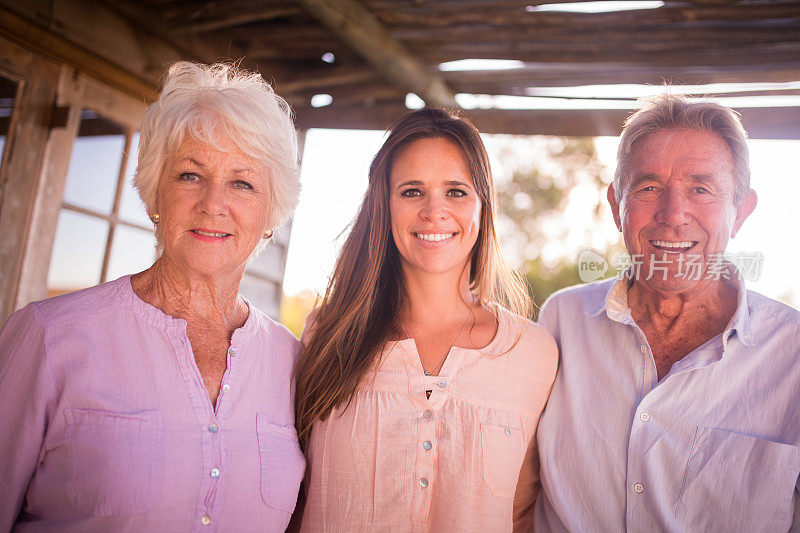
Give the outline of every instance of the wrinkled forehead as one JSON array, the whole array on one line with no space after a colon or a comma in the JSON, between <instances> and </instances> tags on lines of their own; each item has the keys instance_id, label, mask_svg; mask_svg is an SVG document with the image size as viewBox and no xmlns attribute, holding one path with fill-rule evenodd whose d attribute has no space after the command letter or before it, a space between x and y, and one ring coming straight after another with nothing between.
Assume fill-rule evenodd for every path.
<instances>
[{"instance_id":1,"label":"wrinkled forehead","mask_svg":"<svg viewBox=\"0 0 800 533\"><path fill-rule=\"evenodd\" d=\"M729 147L720 135L713 131L685 130L662 130L651 133L635 142L631 148L630 162L628 170L631 178L647 174L666 177L682 174L699 174L713 176L724 180L728 179L733 180L734 172L733 156Z\"/></svg>"}]
</instances>

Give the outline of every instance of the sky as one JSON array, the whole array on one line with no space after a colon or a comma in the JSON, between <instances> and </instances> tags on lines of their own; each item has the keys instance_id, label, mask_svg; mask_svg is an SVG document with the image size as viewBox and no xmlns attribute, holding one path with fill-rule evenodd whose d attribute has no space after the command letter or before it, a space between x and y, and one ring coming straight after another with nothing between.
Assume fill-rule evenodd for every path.
<instances>
[{"instance_id":1,"label":"sky","mask_svg":"<svg viewBox=\"0 0 800 533\"><path fill-rule=\"evenodd\" d=\"M299 205L295 213L284 281L284 292L290 295L309 290L319 292L324 291L345 231L355 215L366 188L369 163L384 139L384 132L374 131L312 129L307 132L301 176L303 188ZM800 195L800 141L750 140L752 185L759 195L758 206L735 239L729 242L728 252L748 254L762 253L760 276L753 281L747 280L748 287L769 296L800 306L800 282L796 275L800 257L797 237L791 237L800 219L796 203ZM595 140L599 156L611 176L615 163L616 138L600 137ZM571 223L585 224L591 217L580 217L589 198L575 193L565 211ZM591 229L593 242L614 242L619 237L610 214L605 224ZM592 244L583 241L585 232L576 232L581 242L553 243L551 253L578 254ZM492 152L492 142L489 136L487 144L495 174L503 165Z\"/></svg>"}]
</instances>

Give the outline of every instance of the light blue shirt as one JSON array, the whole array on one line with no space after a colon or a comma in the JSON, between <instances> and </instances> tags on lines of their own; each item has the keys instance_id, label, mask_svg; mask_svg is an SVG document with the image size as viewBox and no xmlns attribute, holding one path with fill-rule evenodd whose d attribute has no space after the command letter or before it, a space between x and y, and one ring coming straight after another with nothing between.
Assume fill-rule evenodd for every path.
<instances>
[{"instance_id":1,"label":"light blue shirt","mask_svg":"<svg viewBox=\"0 0 800 533\"><path fill-rule=\"evenodd\" d=\"M561 352L557 376L538 430L542 490L535 508L535 531L775 531L800 530L800 311L745 289L742 280L730 281L738 287L738 308L725 331L685 356L659 381L649 343L632 318L627 302L627 281L612 279L564 290L552 296L542 307L539 322L555 337Z\"/></svg>"}]
</instances>

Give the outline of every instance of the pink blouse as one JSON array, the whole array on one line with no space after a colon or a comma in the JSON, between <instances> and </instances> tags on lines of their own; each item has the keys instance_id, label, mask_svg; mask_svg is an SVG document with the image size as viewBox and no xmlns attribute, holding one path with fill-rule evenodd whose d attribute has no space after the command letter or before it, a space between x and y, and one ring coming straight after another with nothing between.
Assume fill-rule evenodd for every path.
<instances>
[{"instance_id":1,"label":"pink blouse","mask_svg":"<svg viewBox=\"0 0 800 533\"><path fill-rule=\"evenodd\" d=\"M362 380L349 407L338 408L329 418L314 425L308 451L307 499L301 531L492 532L531 528L533 506L538 490L538 465L535 435L538 420L554 380L557 363L557 350L552 337L536 325L501 308L497 335L489 345L479 350L452 348L438 376L424 376L414 339L388 342L375 369ZM427 400L425 390L434 391Z\"/></svg>"},{"instance_id":2,"label":"pink blouse","mask_svg":"<svg viewBox=\"0 0 800 533\"><path fill-rule=\"evenodd\" d=\"M217 407L212 405L193 357L184 320L174 319L135 296L128 276L96 287L29 305L9 318L0 338L0 531L28 531L284 531L294 508L305 465L294 431L290 376L300 345L290 332L251 306L247 322L233 333Z\"/></svg>"}]
</instances>

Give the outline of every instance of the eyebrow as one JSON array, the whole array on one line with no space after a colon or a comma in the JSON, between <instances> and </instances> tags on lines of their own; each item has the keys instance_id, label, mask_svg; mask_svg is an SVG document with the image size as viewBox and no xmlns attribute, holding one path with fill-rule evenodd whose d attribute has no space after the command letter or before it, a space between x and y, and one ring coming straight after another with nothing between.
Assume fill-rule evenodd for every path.
<instances>
[{"instance_id":1,"label":"eyebrow","mask_svg":"<svg viewBox=\"0 0 800 533\"><path fill-rule=\"evenodd\" d=\"M635 187L646 181L654 181L659 182L661 181L657 175L652 173L646 173L632 179L630 183L629 188Z\"/></svg>"},{"instance_id":2,"label":"eyebrow","mask_svg":"<svg viewBox=\"0 0 800 533\"><path fill-rule=\"evenodd\" d=\"M423 181L419 180L410 180L398 184L397 189L405 186L420 186L424 185ZM452 186L462 186L472 188L468 183L458 180L449 180L445 182L445 185Z\"/></svg>"},{"instance_id":3,"label":"eyebrow","mask_svg":"<svg viewBox=\"0 0 800 533\"><path fill-rule=\"evenodd\" d=\"M205 168L206 165L199 161L190 157L186 157L179 161L179 163L184 163L189 162L201 168ZM246 168L232 169L231 172L235 174L240 174L250 172L255 172L252 168L248 167L244 167Z\"/></svg>"},{"instance_id":4,"label":"eyebrow","mask_svg":"<svg viewBox=\"0 0 800 533\"><path fill-rule=\"evenodd\" d=\"M715 176L706 174L694 174L689 176L690 179L695 182L702 183L710 184L714 184L719 183Z\"/></svg>"}]
</instances>

